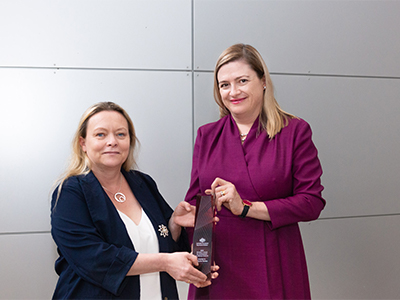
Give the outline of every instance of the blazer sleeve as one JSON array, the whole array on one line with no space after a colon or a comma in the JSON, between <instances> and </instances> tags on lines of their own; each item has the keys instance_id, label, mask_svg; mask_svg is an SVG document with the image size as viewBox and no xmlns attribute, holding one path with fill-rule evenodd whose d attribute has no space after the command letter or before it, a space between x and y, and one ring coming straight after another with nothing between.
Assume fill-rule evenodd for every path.
<instances>
[{"instance_id":1,"label":"blazer sleeve","mask_svg":"<svg viewBox=\"0 0 400 300\"><path fill-rule=\"evenodd\" d=\"M299 126L296 126L293 135L294 140L293 147L292 167L293 187L293 192L291 196L285 198L270 200L264 202L268 209L271 218L270 227L273 229L302 221L309 221L317 219L325 205L325 201L322 197L322 192L323 188L320 178L322 174L322 168L317 154L317 150L312 140L312 132L308 123L301 121Z\"/></svg>"},{"instance_id":2,"label":"blazer sleeve","mask_svg":"<svg viewBox=\"0 0 400 300\"><path fill-rule=\"evenodd\" d=\"M56 244L61 257L67 261L68 265L60 266L65 268L69 267L73 269L75 273L85 280L114 294L118 295L123 288L122 284L127 273L137 257L138 253L125 246L114 244L106 240L98 227L93 221L85 199L85 196L80 185L79 181L76 177L72 177L64 183L59 199L56 204L56 197L57 189L53 194L52 201L51 224L51 233ZM114 226L111 222L108 226ZM62 271L58 269L58 273Z\"/></svg>"}]
</instances>

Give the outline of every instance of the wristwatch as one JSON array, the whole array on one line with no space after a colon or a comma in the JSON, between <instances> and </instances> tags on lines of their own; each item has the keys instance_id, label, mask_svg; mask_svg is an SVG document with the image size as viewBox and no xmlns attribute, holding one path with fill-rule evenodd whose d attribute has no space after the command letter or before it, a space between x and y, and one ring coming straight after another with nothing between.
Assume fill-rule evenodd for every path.
<instances>
[{"instance_id":1,"label":"wristwatch","mask_svg":"<svg viewBox=\"0 0 400 300\"><path fill-rule=\"evenodd\" d=\"M238 217L243 218L245 218L249 210L249 209L252 205L252 203L250 201L246 200L242 200L243 204L243 210L240 216Z\"/></svg>"}]
</instances>

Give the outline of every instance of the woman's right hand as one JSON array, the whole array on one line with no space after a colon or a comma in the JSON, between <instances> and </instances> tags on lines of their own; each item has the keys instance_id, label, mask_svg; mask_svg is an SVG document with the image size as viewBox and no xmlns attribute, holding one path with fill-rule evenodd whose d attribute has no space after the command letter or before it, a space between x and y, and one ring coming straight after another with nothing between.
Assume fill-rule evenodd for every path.
<instances>
[{"instance_id":1,"label":"woman's right hand","mask_svg":"<svg viewBox=\"0 0 400 300\"><path fill-rule=\"evenodd\" d=\"M197 257L194 255L187 252L176 252L168 254L166 262L165 271L170 275L176 280L183 281L193 284L197 287L203 287L207 286L211 284L210 280L207 281L207 276L194 267L198 265Z\"/></svg>"},{"instance_id":2,"label":"woman's right hand","mask_svg":"<svg viewBox=\"0 0 400 300\"><path fill-rule=\"evenodd\" d=\"M211 269L212 272L210 280L207 280L207 276L196 268L199 264L196 256L187 252L176 252L172 253L166 253L138 254L137 258L126 275L127 276L132 276L149 273L165 271L176 280L182 281L193 284L197 287L205 287L211 284L211 279L218 277L218 272L219 267L214 265Z\"/></svg>"}]
</instances>

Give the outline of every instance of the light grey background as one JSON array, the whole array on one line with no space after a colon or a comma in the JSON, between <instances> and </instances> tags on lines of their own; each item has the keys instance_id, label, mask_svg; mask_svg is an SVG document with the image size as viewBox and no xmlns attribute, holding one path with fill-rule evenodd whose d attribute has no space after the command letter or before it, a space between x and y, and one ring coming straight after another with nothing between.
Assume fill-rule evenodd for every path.
<instances>
[{"instance_id":1,"label":"light grey background","mask_svg":"<svg viewBox=\"0 0 400 300\"><path fill-rule=\"evenodd\" d=\"M139 168L155 179L163 195L173 207L182 200L188 187L190 176L192 146L198 126L218 119L218 110L212 97L213 68L219 54L230 45L239 42L250 43L260 51L269 67L276 90L276 97L283 109L305 119L311 126L324 170L323 181L327 206L318 221L301 224L310 274L313 299L399 299L400 245L398 230L400 223L400 161L399 157L400 67L400 1L358 1L178 0L145 0L141 1L103 0L1 0L0 5L0 117L2 144L0 151L0 299L50 299L57 279L53 266L57 255L49 231L49 194L53 184L67 164L72 136L83 111L94 102L112 100L123 106L132 117L140 141ZM182 298L186 297L187 284L179 283Z\"/></svg>"}]
</instances>

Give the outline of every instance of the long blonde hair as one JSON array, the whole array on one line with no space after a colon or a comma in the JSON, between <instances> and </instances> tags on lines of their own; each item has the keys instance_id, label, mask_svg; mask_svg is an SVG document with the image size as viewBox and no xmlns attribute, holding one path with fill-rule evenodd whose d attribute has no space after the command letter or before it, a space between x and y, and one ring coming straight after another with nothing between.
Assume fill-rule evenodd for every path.
<instances>
[{"instance_id":1,"label":"long blonde hair","mask_svg":"<svg viewBox=\"0 0 400 300\"><path fill-rule=\"evenodd\" d=\"M86 154L82 149L80 143L80 138L86 138L88 123L89 119L96 114L102 111L115 111L123 115L127 121L128 125L130 141L130 147L127 159L125 161L122 166L124 170L128 171L136 167L136 162L134 156L135 149L138 142L132 120L124 109L118 105L112 102L99 102L88 108L81 118L72 142L72 153L70 159L69 165L64 173L57 182L58 187L57 194L57 200L59 198L63 184L69 177L81 175L87 175L91 169L90 162Z\"/></svg>"},{"instance_id":2,"label":"long blonde hair","mask_svg":"<svg viewBox=\"0 0 400 300\"><path fill-rule=\"evenodd\" d=\"M261 130L265 130L271 140L278 133L288 124L289 119L297 117L284 111L280 107L274 96L274 89L268 69L261 55L255 48L250 45L242 44L235 44L223 51L217 61L214 72L214 98L220 109L220 118L230 114L230 112L223 103L219 89L218 74L219 71L222 66L230 62L241 60L245 61L256 73L259 79L265 78L266 88L264 94L264 103L259 115Z\"/></svg>"}]
</instances>

